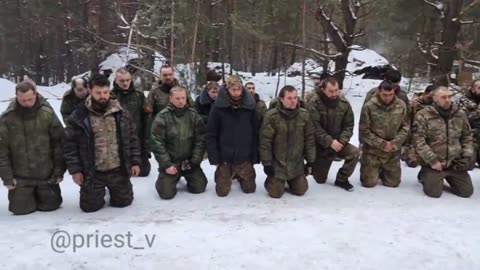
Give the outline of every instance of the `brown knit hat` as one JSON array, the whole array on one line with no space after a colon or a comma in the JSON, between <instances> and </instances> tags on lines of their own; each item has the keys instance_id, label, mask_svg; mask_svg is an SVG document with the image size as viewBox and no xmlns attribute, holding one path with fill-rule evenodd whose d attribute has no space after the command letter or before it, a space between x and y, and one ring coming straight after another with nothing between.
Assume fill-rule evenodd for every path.
<instances>
[{"instance_id":1,"label":"brown knit hat","mask_svg":"<svg viewBox=\"0 0 480 270\"><path fill-rule=\"evenodd\" d=\"M235 86L239 86L242 87L242 81L240 77L236 75L231 75L233 76L229 76L226 80L226 88L228 89Z\"/></svg>"}]
</instances>

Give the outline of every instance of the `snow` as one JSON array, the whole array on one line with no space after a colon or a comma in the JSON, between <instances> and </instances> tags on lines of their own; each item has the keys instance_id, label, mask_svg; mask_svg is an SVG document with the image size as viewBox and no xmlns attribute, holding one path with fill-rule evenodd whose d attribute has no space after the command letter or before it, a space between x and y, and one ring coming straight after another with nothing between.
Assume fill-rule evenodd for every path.
<instances>
[{"instance_id":1,"label":"snow","mask_svg":"<svg viewBox=\"0 0 480 270\"><path fill-rule=\"evenodd\" d=\"M184 180L180 181L178 195L171 201L160 200L154 188L157 175L157 162L152 158L152 172L148 178L132 178L135 200L131 206L121 209L107 207L95 213L82 213L78 206L79 190L67 173L61 186L64 201L60 210L44 213L38 212L25 216L12 216L7 209L7 190L3 189L0 204L0 231L4 232L0 240L0 269L210 269L480 269L480 215L478 209L480 197L476 192L470 199L459 198L446 191L440 199L427 198L416 178L418 170L403 166L402 185L395 189L378 186L372 189L362 188L359 183L359 166L350 180L357 189L351 194L333 186L335 174L341 163L334 161L327 184L320 185L308 176L310 188L304 197L296 197L287 193L280 199L270 199L262 185L265 177L261 166L256 166L257 191L253 194L243 194L235 180L229 197L220 198L215 195L214 168L205 161L201 164L209 181L206 193L195 195L187 193ZM363 80L358 77L346 77L344 93L351 103L356 116L356 125L351 143L358 144L358 126L359 114L366 92L380 82L375 80ZM64 231L79 240L81 235L86 239L88 234L92 235L90 247L77 248L74 253L72 245L59 254L52 250L51 237L58 230ZM268 100L275 92L278 78L262 72L253 78L246 73L238 73L246 80L256 82L259 95ZM95 247L94 242L105 234L126 234L131 232L131 245L142 249L107 247ZM59 117L60 98L69 85L59 85L52 87L40 87L39 91L48 98ZM14 84L0 78L0 112L8 106L7 100L14 96ZM280 87L285 83L300 87L302 78L281 76ZM479 168L472 172L475 190L480 191ZM144 235L155 236L152 247L148 247ZM368 51L362 51L353 57L360 59L368 58ZM307 80L309 88L314 84Z\"/></svg>"}]
</instances>

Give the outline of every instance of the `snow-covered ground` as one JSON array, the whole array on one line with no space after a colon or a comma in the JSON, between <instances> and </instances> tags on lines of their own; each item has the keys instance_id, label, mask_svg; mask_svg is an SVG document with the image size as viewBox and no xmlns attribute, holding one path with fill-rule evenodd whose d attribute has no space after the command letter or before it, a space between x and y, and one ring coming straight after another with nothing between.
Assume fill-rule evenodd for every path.
<instances>
[{"instance_id":1,"label":"snow-covered ground","mask_svg":"<svg viewBox=\"0 0 480 270\"><path fill-rule=\"evenodd\" d=\"M214 168L205 160L202 164L209 181L206 193L196 195L188 194L183 179L179 185L179 192L173 200L165 201L159 198L154 187L157 175L157 162L152 158L152 173L148 178L132 178L135 200L130 207L119 209L107 207L95 213L82 213L78 206L79 190L67 173L61 186L64 200L61 210L45 213L39 212L25 216L13 216L8 211L7 189L3 189L0 202L0 269L273 269L480 269L480 196L477 192L469 199L459 198L446 191L439 200L425 197L416 178L417 170L403 166L402 183L399 188L391 189L380 185L372 189L362 188L359 183L359 167L350 180L357 188L352 194L333 186L334 177L341 163L335 161L327 184L319 185L309 176L310 188L304 197L296 197L287 193L280 199L270 199L262 185L265 177L261 166L257 165L257 193L244 195L235 181L231 194L225 198L216 197L214 186ZM358 117L366 91L380 82L348 77L345 82L345 93ZM260 95L267 100L275 93L277 78L260 74L252 79L257 85ZM59 116L60 98L69 85L60 85L48 88L40 88L40 92L49 100ZM8 99L14 96L14 84L0 79L0 112L6 108ZM476 190L480 192L480 172L477 168L472 174ZM286 79L287 84L302 85L299 77ZM358 144L357 127L351 143ZM130 248L127 242L127 234L131 235ZM55 245L62 243L69 246L64 248ZM280 88L286 81L281 78ZM71 237L69 242L65 232Z\"/></svg>"}]
</instances>

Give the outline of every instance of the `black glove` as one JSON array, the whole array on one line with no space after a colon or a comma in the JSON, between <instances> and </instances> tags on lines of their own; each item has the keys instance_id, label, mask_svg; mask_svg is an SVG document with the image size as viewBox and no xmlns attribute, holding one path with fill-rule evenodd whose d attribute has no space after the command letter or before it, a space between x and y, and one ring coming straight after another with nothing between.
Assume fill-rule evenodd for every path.
<instances>
[{"instance_id":1,"label":"black glove","mask_svg":"<svg viewBox=\"0 0 480 270\"><path fill-rule=\"evenodd\" d=\"M267 176L273 176L274 174L274 170L273 166L264 166L264 171Z\"/></svg>"},{"instance_id":2,"label":"black glove","mask_svg":"<svg viewBox=\"0 0 480 270\"><path fill-rule=\"evenodd\" d=\"M453 170L462 171L466 171L469 169L470 165L470 159L463 158L459 158L452 161L451 167Z\"/></svg>"},{"instance_id":3,"label":"black glove","mask_svg":"<svg viewBox=\"0 0 480 270\"><path fill-rule=\"evenodd\" d=\"M312 174L312 167L313 167L311 163L306 163L308 164L305 164L304 168L304 172L305 176L307 176L311 174Z\"/></svg>"}]
</instances>

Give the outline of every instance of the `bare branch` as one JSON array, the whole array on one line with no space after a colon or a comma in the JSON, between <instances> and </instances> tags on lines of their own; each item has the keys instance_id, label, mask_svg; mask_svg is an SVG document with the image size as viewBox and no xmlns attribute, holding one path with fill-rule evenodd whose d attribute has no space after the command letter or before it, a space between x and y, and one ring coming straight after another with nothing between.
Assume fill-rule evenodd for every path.
<instances>
[{"instance_id":1,"label":"bare branch","mask_svg":"<svg viewBox=\"0 0 480 270\"><path fill-rule=\"evenodd\" d=\"M312 48L305 48L306 52L307 51L313 54L322 59L334 59L342 55L341 53L338 53L330 55L325 54ZM304 47L301 45L296 44L288 42L283 42L280 44L282 44L294 47L301 49L304 49Z\"/></svg>"},{"instance_id":2,"label":"bare branch","mask_svg":"<svg viewBox=\"0 0 480 270\"><path fill-rule=\"evenodd\" d=\"M364 2L359 1L356 3L356 7L358 8L361 8L373 3L377 1L378 0L370 0L372 1Z\"/></svg>"},{"instance_id":3,"label":"bare branch","mask_svg":"<svg viewBox=\"0 0 480 270\"><path fill-rule=\"evenodd\" d=\"M460 12L459 17L460 17L468 10L473 7L477 4L478 4L478 2L480 1L476 0L471 3Z\"/></svg>"},{"instance_id":4,"label":"bare branch","mask_svg":"<svg viewBox=\"0 0 480 270\"><path fill-rule=\"evenodd\" d=\"M109 41L104 39L100 36L93 32L83 27L80 27L80 29L89 33L95 37L98 40L111 45L120 46L127 46L127 44L125 43L120 43ZM145 45L137 44L132 43L131 46L148 50L153 52L157 52L158 50L155 49ZM155 45L162 49L168 49L167 47L160 45L157 44Z\"/></svg>"},{"instance_id":5,"label":"bare branch","mask_svg":"<svg viewBox=\"0 0 480 270\"><path fill-rule=\"evenodd\" d=\"M438 1L434 3L435 2L431 2L428 0L424 0L424 2L428 5L429 5L436 9L435 10L439 12L441 18L443 18L445 17L444 10L444 6L442 2L438 2Z\"/></svg>"},{"instance_id":6,"label":"bare branch","mask_svg":"<svg viewBox=\"0 0 480 270\"><path fill-rule=\"evenodd\" d=\"M480 23L480 21L475 21L472 20L468 21L460 21L461 24L464 25L476 24Z\"/></svg>"}]
</instances>

